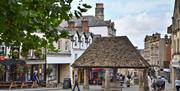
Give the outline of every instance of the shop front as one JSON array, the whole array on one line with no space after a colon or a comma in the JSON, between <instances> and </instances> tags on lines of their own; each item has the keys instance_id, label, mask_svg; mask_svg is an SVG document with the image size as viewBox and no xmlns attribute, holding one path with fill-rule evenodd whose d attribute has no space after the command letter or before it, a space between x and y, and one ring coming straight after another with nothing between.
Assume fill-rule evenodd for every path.
<instances>
[{"instance_id":1,"label":"shop front","mask_svg":"<svg viewBox=\"0 0 180 91\"><path fill-rule=\"evenodd\" d=\"M38 76L38 79L41 81L45 81L45 76L46 78L45 73L45 60L35 59L30 59L25 62L27 63L29 67L28 72L26 79L27 81L31 81L33 76L33 74L36 70L38 73L37 72Z\"/></svg>"},{"instance_id":2,"label":"shop front","mask_svg":"<svg viewBox=\"0 0 180 91\"><path fill-rule=\"evenodd\" d=\"M179 58L176 57L178 56L174 56L174 58L171 63L171 75L172 87L175 88L175 81L178 76L180 76L180 62Z\"/></svg>"},{"instance_id":3,"label":"shop front","mask_svg":"<svg viewBox=\"0 0 180 91\"><path fill-rule=\"evenodd\" d=\"M1 72L0 73L1 77L0 80L3 81L7 81L5 82L12 81L17 81L26 79L24 78L26 73L24 69L25 69L25 62L24 60L10 59L4 59L6 60L1 60L0 63Z\"/></svg>"}]
</instances>

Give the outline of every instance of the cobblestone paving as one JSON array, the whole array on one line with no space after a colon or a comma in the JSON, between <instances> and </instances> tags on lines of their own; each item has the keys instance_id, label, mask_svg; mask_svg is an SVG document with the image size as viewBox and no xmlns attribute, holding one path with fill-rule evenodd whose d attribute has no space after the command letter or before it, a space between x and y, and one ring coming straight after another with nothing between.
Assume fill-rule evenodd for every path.
<instances>
[{"instance_id":1,"label":"cobblestone paving","mask_svg":"<svg viewBox=\"0 0 180 91\"><path fill-rule=\"evenodd\" d=\"M0 90L1 91L73 91L71 89L67 89L57 88L35 88L33 89L19 89L5 90ZM90 86L90 90L86 90L82 89L82 86L80 86L81 91L105 91L100 87L102 86ZM138 87L140 86L136 85L134 86L129 87L131 88L124 87L123 86L122 91L138 91ZM166 82L166 87L165 91L174 91L176 90L172 90L171 85L167 83ZM105 90L108 91L121 91L120 88L111 88L111 90ZM77 89L76 91L78 91Z\"/></svg>"}]
</instances>

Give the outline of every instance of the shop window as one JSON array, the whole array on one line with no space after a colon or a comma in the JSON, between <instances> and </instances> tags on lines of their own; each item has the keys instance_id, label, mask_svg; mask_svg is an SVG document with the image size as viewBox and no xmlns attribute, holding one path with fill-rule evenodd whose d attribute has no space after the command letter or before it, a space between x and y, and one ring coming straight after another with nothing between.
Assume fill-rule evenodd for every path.
<instances>
[{"instance_id":1,"label":"shop window","mask_svg":"<svg viewBox=\"0 0 180 91\"><path fill-rule=\"evenodd\" d=\"M0 46L0 55L6 55L6 47L4 46Z\"/></svg>"}]
</instances>

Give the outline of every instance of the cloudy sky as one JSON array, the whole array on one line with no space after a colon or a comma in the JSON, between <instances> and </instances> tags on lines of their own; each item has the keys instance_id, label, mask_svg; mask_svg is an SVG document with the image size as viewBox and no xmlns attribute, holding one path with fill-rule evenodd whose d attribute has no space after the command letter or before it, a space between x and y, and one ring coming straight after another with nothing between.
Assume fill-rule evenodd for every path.
<instances>
[{"instance_id":1,"label":"cloudy sky","mask_svg":"<svg viewBox=\"0 0 180 91\"><path fill-rule=\"evenodd\" d=\"M95 15L95 3L104 3L104 11L105 19L108 20L110 19L115 22L115 27L117 30L117 36L121 36L125 35L128 36L128 37L134 45L134 46L138 46L138 48L144 48L144 41L145 35L151 35L156 32L161 33L161 37L163 37L167 30L167 28L171 23L171 18L173 13L174 3L175 0L83 0L83 2L86 2L92 6L92 8L86 13L83 15ZM75 0L73 1L74 5L72 6L76 6L75 4L80 0Z\"/></svg>"}]
</instances>

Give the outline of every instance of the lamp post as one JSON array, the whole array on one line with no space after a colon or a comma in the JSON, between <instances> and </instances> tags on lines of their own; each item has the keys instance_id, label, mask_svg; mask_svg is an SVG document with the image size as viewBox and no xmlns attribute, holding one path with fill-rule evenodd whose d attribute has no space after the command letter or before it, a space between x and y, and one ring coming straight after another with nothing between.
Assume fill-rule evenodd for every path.
<instances>
[{"instance_id":1,"label":"lamp post","mask_svg":"<svg viewBox=\"0 0 180 91\"><path fill-rule=\"evenodd\" d=\"M47 69L46 71L47 67L47 48L45 44L45 51L44 58L45 62L44 69L44 79L46 83L47 77L46 73L47 75Z\"/></svg>"}]
</instances>

